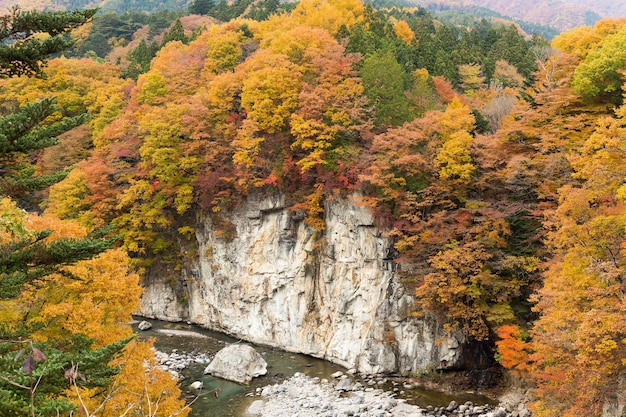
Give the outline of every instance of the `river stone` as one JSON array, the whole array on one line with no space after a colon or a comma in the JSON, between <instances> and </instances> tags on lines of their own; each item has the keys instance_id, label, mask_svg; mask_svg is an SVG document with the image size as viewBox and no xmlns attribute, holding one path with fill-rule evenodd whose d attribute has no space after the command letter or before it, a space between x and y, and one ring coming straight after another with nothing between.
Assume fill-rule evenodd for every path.
<instances>
[{"instance_id":1,"label":"river stone","mask_svg":"<svg viewBox=\"0 0 626 417\"><path fill-rule=\"evenodd\" d=\"M204 371L204 374L210 374L228 380L243 384L249 384L253 377L267 374L267 362L251 346L243 344L233 344L224 348L217 353L214 358Z\"/></svg>"},{"instance_id":2,"label":"river stone","mask_svg":"<svg viewBox=\"0 0 626 417\"><path fill-rule=\"evenodd\" d=\"M264 400L256 400L251 403L251 404L246 411L248 415L255 416L260 414L264 404Z\"/></svg>"},{"instance_id":3,"label":"river stone","mask_svg":"<svg viewBox=\"0 0 626 417\"><path fill-rule=\"evenodd\" d=\"M335 387L335 390L342 391L348 391L352 389L354 385L354 383L350 378L347 378L340 380Z\"/></svg>"},{"instance_id":4,"label":"river stone","mask_svg":"<svg viewBox=\"0 0 626 417\"><path fill-rule=\"evenodd\" d=\"M189 388L193 390L199 390L203 388L203 382L201 381L195 381L189 385Z\"/></svg>"},{"instance_id":5,"label":"river stone","mask_svg":"<svg viewBox=\"0 0 626 417\"><path fill-rule=\"evenodd\" d=\"M151 323L147 321L141 321L138 325L138 329L142 331L148 330L148 329L152 328L152 323Z\"/></svg>"},{"instance_id":6,"label":"river stone","mask_svg":"<svg viewBox=\"0 0 626 417\"><path fill-rule=\"evenodd\" d=\"M422 411L418 406L411 405L404 403L400 403L395 407L393 409L393 413L394 417L419 417L423 416Z\"/></svg>"}]
</instances>

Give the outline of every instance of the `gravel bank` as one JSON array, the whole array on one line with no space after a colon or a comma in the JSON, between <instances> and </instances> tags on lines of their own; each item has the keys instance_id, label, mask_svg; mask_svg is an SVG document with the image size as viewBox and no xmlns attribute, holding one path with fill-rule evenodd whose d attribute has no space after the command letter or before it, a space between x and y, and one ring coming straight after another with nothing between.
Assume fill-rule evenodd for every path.
<instances>
[{"instance_id":1,"label":"gravel bank","mask_svg":"<svg viewBox=\"0 0 626 417\"><path fill-rule=\"evenodd\" d=\"M440 416L457 417L526 417L530 415L526 409L497 406L477 405L471 403L459 404L453 401L448 406L435 408L431 407L423 408L408 404L402 400L394 398L393 393L364 386L345 377L336 383L323 379L309 377L301 373L297 373L282 383L257 389L256 398L247 409L246 416L251 417L396 417L436 417Z\"/></svg>"}]
</instances>

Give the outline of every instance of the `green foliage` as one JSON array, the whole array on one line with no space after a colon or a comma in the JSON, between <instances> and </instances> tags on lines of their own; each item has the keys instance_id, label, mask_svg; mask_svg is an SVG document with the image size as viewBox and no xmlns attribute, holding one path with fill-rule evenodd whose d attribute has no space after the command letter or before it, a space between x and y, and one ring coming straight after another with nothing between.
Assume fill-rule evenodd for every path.
<instances>
[{"instance_id":1,"label":"green foliage","mask_svg":"<svg viewBox=\"0 0 626 417\"><path fill-rule=\"evenodd\" d=\"M360 73L362 78L366 96L370 99L370 103L374 106L376 114L376 123L379 125L387 125L396 126L401 124L410 119L409 103L404 93L405 80L407 75L391 53L381 51L367 56L364 60Z\"/></svg>"},{"instance_id":2,"label":"green foliage","mask_svg":"<svg viewBox=\"0 0 626 417\"><path fill-rule=\"evenodd\" d=\"M156 42L152 42L149 47L146 41L142 39L139 45L132 50L128 55L129 64L128 65L124 72L125 76L136 80L139 75L148 71L150 63L158 51L159 47Z\"/></svg>"},{"instance_id":3,"label":"green foliage","mask_svg":"<svg viewBox=\"0 0 626 417\"><path fill-rule=\"evenodd\" d=\"M185 35L183 27L179 18L174 23L170 30L165 32L163 38L161 45L163 47L168 43L174 41L179 41L183 43L187 43L189 38Z\"/></svg>"},{"instance_id":4,"label":"green foliage","mask_svg":"<svg viewBox=\"0 0 626 417\"><path fill-rule=\"evenodd\" d=\"M235 19L240 16L242 16L247 9L253 4L254 0L235 0L234 2L230 2L226 0L220 0L211 11L210 15L220 21L226 22Z\"/></svg>"},{"instance_id":5,"label":"green foliage","mask_svg":"<svg viewBox=\"0 0 626 417\"><path fill-rule=\"evenodd\" d=\"M55 240L50 242L45 239L52 234L52 230L36 232L32 235L0 245L0 281L2 285L0 292L0 300L14 298L18 295L25 284L31 284L37 282L40 286L43 278L55 272L60 271L63 266L71 264L83 259L89 259L111 247L118 237L106 237L103 230L95 231L89 236L80 239L70 238Z\"/></svg>"},{"instance_id":6,"label":"green foliage","mask_svg":"<svg viewBox=\"0 0 626 417\"><path fill-rule=\"evenodd\" d=\"M79 386L105 389L118 371L106 365L111 358L118 354L131 339L125 339L99 349L89 349L92 341L82 336L70 336L64 343L56 346L50 344L34 343L28 340L20 342L0 342L0 415L10 417L21 417L29 415L46 416L58 416L75 410L76 406L62 396L63 391L70 388L74 382ZM0 332L0 341L15 336Z\"/></svg>"},{"instance_id":7,"label":"green foliage","mask_svg":"<svg viewBox=\"0 0 626 417\"><path fill-rule=\"evenodd\" d=\"M9 15L0 16L0 78L25 75L29 76L42 74L42 66L46 58L69 48L75 42L65 36L69 31L88 22L96 12L96 9L67 12L48 12L22 11L18 8L14 8ZM40 37L39 34L47 34L49 37Z\"/></svg>"},{"instance_id":8,"label":"green foliage","mask_svg":"<svg viewBox=\"0 0 626 417\"><path fill-rule=\"evenodd\" d=\"M559 34L560 31L550 26L536 24L504 16L492 10L482 7L471 5L464 5L452 8L429 6L429 8L438 19L448 25L454 26L473 27L482 20L507 20L520 26L523 31L530 35L536 35L548 40L552 39ZM597 15L594 20L599 20Z\"/></svg>"},{"instance_id":9,"label":"green foliage","mask_svg":"<svg viewBox=\"0 0 626 417\"><path fill-rule=\"evenodd\" d=\"M602 44L598 49L591 51L584 61L580 64L574 73L572 84L573 88L586 99L602 102L606 102L614 104L620 104L623 99L622 85L624 84L624 72L626 69L626 57L623 52L626 48L626 26L622 30L606 38Z\"/></svg>"},{"instance_id":10,"label":"green foliage","mask_svg":"<svg viewBox=\"0 0 626 417\"><path fill-rule=\"evenodd\" d=\"M89 51L93 51L98 57L104 58L112 50L114 42L131 42L136 31L146 25L149 25L149 36L153 37L161 33L171 25L180 15L180 13L168 10L164 10L152 13L145 13L134 11L121 12L107 11L94 17L91 29L87 37L79 43L73 48L68 51L67 55L72 56L85 56Z\"/></svg>"},{"instance_id":11,"label":"green foliage","mask_svg":"<svg viewBox=\"0 0 626 417\"><path fill-rule=\"evenodd\" d=\"M0 118L0 172L2 176L0 180L0 195L9 195L14 197L23 198L27 193L44 188L58 181L67 175L67 171L44 175L33 176L35 170L25 156L31 151L43 149L58 144L57 136L85 122L89 118L86 114L64 119L47 125L43 124L49 117L58 110L56 99L52 98L28 104L7 115Z\"/></svg>"},{"instance_id":12,"label":"green foliage","mask_svg":"<svg viewBox=\"0 0 626 417\"><path fill-rule=\"evenodd\" d=\"M213 0L193 0L189 6L189 12L192 14L204 15L208 15L214 6Z\"/></svg>"},{"instance_id":13,"label":"green foliage","mask_svg":"<svg viewBox=\"0 0 626 417\"><path fill-rule=\"evenodd\" d=\"M244 15L244 17L255 20L260 21L266 20L269 17L274 14L279 14L283 12L288 12L292 10L296 7L295 3L286 2L284 3L277 0L261 0L253 3L247 10Z\"/></svg>"}]
</instances>

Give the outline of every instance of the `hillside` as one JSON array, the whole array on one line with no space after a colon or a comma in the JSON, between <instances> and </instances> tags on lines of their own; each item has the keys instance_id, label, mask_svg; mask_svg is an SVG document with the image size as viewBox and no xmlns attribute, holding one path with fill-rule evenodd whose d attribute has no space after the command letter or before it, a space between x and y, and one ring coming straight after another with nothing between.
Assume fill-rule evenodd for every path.
<instances>
[{"instance_id":1,"label":"hillside","mask_svg":"<svg viewBox=\"0 0 626 417\"><path fill-rule=\"evenodd\" d=\"M432 7L441 6L462 10L466 10L471 5L482 7L512 18L540 25L550 26L561 30L565 30L584 25L591 25L604 16L618 17L626 15L626 2L619 0L604 0L593 2L582 0L571 0L567 1L555 0L408 0L394 3L409 3ZM115 11L119 13L130 11L144 11L153 12L163 10L186 10L190 0L167 0L163 1L153 0L8 0L0 0L0 10L5 10L12 5L17 4L24 9L55 10L95 7L100 7L105 11ZM373 4L382 3L378 1Z\"/></svg>"},{"instance_id":2,"label":"hillside","mask_svg":"<svg viewBox=\"0 0 626 417\"><path fill-rule=\"evenodd\" d=\"M578 4L556 0L471 0L464 1L460 0L414 0L414 3L425 6L430 5L442 5L457 8L463 8L469 4L490 9L506 16L542 25L551 26L561 30L565 30L584 25L591 25L604 15L599 13L600 9L608 11L612 10L617 13L615 6L611 6L607 0L606 7L597 5L592 8L581 1ZM618 14L609 14L614 16ZM596 2L600 4L604 2Z\"/></svg>"}]
</instances>

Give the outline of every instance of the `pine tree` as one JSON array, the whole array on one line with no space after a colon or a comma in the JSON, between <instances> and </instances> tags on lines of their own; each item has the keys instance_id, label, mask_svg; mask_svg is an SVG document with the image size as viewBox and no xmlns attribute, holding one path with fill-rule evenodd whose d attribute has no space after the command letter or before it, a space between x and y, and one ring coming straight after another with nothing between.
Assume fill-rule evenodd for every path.
<instances>
[{"instance_id":1,"label":"pine tree","mask_svg":"<svg viewBox=\"0 0 626 417\"><path fill-rule=\"evenodd\" d=\"M35 171L30 162L29 153L57 144L57 136L85 122L87 115L66 119L50 124L44 124L45 120L56 111L55 99L50 98L16 108L9 115L0 113L0 195L16 198L24 198L31 192L45 187L63 178L67 173L63 172L42 176L32 177ZM65 50L75 43L67 35L69 31L89 21L97 11L96 9L66 12L50 12L22 11L15 6L8 15L0 16L0 78L27 76L43 76L42 70L47 57ZM42 33L50 36L41 37Z\"/></svg>"},{"instance_id":2,"label":"pine tree","mask_svg":"<svg viewBox=\"0 0 626 417\"><path fill-rule=\"evenodd\" d=\"M55 97L46 99L14 108L12 112L0 116L0 294L1 312L14 301L27 284L40 287L46 285L46 277L54 273L69 274L62 267L94 256L111 247L116 238L104 236L109 231L97 231L83 238L48 240L53 230L32 231L25 223L27 214L10 198L23 202L28 200L33 191L47 186L63 177L65 172L33 177L32 152L57 144L57 136L83 123L86 119L86 114L47 124L46 119L57 110ZM115 371L106 365L112 357L124 347L128 339L95 350L91 348L92 341L86 336L69 336L56 343L35 343L31 336L36 329L26 326L9 326L3 321L0 325L0 416L54 416L71 411L75 406L63 398L62 393L75 382L91 387L105 387ZM50 55L63 51L74 43L66 35L70 30L87 22L97 10L62 12L23 12L14 7L8 15L0 16L0 78L27 76L43 76L42 68ZM36 36L47 33L48 37Z\"/></svg>"},{"instance_id":3,"label":"pine tree","mask_svg":"<svg viewBox=\"0 0 626 417\"><path fill-rule=\"evenodd\" d=\"M51 12L21 11L18 7L14 7L8 15L0 16L0 78L25 75L29 76L42 74L42 67L47 57L66 50L76 42L66 35L73 29L87 23L98 9L78 10L67 12ZM39 37L38 34L48 34L49 37Z\"/></svg>"},{"instance_id":4,"label":"pine tree","mask_svg":"<svg viewBox=\"0 0 626 417\"><path fill-rule=\"evenodd\" d=\"M189 7L189 11L191 14L204 15L208 15L213 8L214 4L213 0L194 0Z\"/></svg>"},{"instance_id":5,"label":"pine tree","mask_svg":"<svg viewBox=\"0 0 626 417\"><path fill-rule=\"evenodd\" d=\"M169 31L165 33L162 41L161 46L165 46L168 43L172 41L179 41L183 43L187 43L189 39L184 33L184 29L180 20L181 19L177 19L174 24Z\"/></svg>"},{"instance_id":6,"label":"pine tree","mask_svg":"<svg viewBox=\"0 0 626 417\"><path fill-rule=\"evenodd\" d=\"M57 136L83 123L88 119L86 114L64 119L48 125L43 124L47 118L58 110L55 98L47 98L37 102L31 103L17 108L15 112L0 118L0 195L8 196L21 200L29 199L31 192L44 188L61 180L67 175L67 171L58 172L45 175L33 176L35 170L30 161L29 156L31 152L43 149L58 143Z\"/></svg>"}]
</instances>

